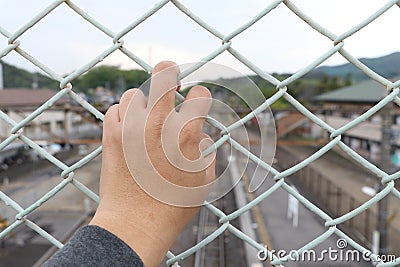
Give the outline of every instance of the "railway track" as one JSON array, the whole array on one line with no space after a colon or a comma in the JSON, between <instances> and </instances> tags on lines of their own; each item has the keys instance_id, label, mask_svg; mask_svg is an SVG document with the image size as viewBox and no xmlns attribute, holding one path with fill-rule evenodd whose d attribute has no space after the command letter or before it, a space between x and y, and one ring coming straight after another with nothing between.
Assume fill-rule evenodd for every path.
<instances>
[{"instance_id":1,"label":"railway track","mask_svg":"<svg viewBox=\"0 0 400 267\"><path fill-rule=\"evenodd\" d=\"M193 267L223 267L238 266L236 267L246 266L245 256L243 242L228 231L225 231L211 242L195 253ZM206 208L202 207L199 213L197 224L196 243L198 243L217 229L220 225L219 218L212 213ZM233 212L237 209L233 189L227 195L211 203L226 214ZM216 171L217 175L223 172L226 166L226 159L217 158L217 162ZM235 227L240 228L238 219L230 222ZM221 157L221 153L217 153L217 157ZM214 190L222 190L225 188L217 188Z\"/></svg>"}]
</instances>

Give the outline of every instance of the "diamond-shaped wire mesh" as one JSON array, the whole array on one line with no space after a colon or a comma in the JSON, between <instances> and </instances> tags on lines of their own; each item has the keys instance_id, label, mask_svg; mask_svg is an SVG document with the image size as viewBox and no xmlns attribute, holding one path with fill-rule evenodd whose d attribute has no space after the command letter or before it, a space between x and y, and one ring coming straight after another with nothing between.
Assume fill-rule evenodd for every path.
<instances>
[{"instance_id":1,"label":"diamond-shaped wire mesh","mask_svg":"<svg viewBox=\"0 0 400 267\"><path fill-rule=\"evenodd\" d=\"M94 201L98 202L98 196L76 179L73 172L101 153L101 146L71 166L67 165L47 152L33 141L23 134L23 128L64 95L68 95L98 119L103 120L104 115L74 92L71 81L92 68L115 51L119 50L149 73L153 70L151 66L124 46L123 37L168 4L172 5L221 41L221 45L211 52L195 65L181 74L181 79L201 68L206 63L223 53L229 53L255 73L276 86L277 92L251 113L226 128L214 120L213 125L221 130L221 140L225 140L235 149L244 154L274 175L275 185L241 208L230 214L225 214L210 203L204 204L214 215L219 217L220 227L206 238L191 248L176 255L169 252L167 264L170 265L196 252L225 231L229 231L258 250L264 249L264 244L258 243L233 226L229 222L258 204L280 187L296 198L305 206L325 221L326 231L322 234L299 249L299 253L304 250L311 249L325 240L334 233L345 240L352 246L361 252L369 251L340 230L336 226L352 218L390 194L400 199L400 193L394 186L395 182L400 176L400 171L389 175L362 157L342 142L341 135L373 115L390 102L400 105L399 92L400 81L391 82L366 66L344 49L344 40L361 30L395 5L400 6L398 0L389 1L369 17L352 28L338 35L323 27L297 7L291 1L276 0L241 26L229 33L225 34L212 27L177 0L163 0L137 18L130 24L118 32L112 31L71 1L56 0L15 32L10 32L0 26L0 34L8 39L8 43L0 52L0 59L13 51L34 64L53 79L59 81L61 90L48 101L18 123L0 110L0 118L12 127L8 136L0 145L0 151L16 139L25 143L53 164L62 170L60 183L34 203L25 209L18 203L0 191L0 199L17 212L15 219L9 226L0 233L0 239L4 238L14 229L22 224L32 229L59 248L64 245L26 217L45 202L49 201L69 184L73 185ZM388 94L370 110L337 130L323 121L290 95L289 85L318 66L336 53L340 54L361 71L387 88ZM251 27L278 6L284 6L301 19L317 32L332 41L333 47L309 64L285 80L280 81L254 64L233 47L234 38ZM309 119L330 133L331 141L310 157L290 168L280 172L250 153L229 135L231 131L265 110L279 98L284 98ZM384 188L368 201L348 213L336 218L332 218L296 191L285 182L285 178L308 165L320 157L335 146L338 146L351 157L381 178ZM65 5L110 38L110 47L96 57L64 78L22 49L19 38L60 5ZM387 263L380 262L377 266L393 266L400 263L400 257L395 262ZM280 261L275 256L269 255L277 265ZM371 259L377 259L375 254L371 254ZM177 94L178 99L183 100L182 96Z\"/></svg>"}]
</instances>

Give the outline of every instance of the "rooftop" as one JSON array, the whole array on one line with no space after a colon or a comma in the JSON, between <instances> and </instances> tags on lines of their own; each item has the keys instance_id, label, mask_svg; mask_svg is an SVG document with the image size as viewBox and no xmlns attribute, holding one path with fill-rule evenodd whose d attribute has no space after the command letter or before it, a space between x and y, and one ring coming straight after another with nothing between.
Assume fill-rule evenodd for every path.
<instances>
[{"instance_id":1,"label":"rooftop","mask_svg":"<svg viewBox=\"0 0 400 267\"><path fill-rule=\"evenodd\" d=\"M57 91L48 89L42 89L20 88L8 88L0 90L0 108L13 107L36 107L41 105L48 100L57 93ZM63 97L63 98L57 101L56 104L62 104L68 102L67 98Z\"/></svg>"},{"instance_id":2,"label":"rooftop","mask_svg":"<svg viewBox=\"0 0 400 267\"><path fill-rule=\"evenodd\" d=\"M383 99L386 94L386 87L379 83L374 80L369 80L353 85L341 88L334 91L328 92L314 97L314 101L339 102L346 102L369 103L376 103ZM398 80L400 77L399 78L393 80Z\"/></svg>"}]
</instances>

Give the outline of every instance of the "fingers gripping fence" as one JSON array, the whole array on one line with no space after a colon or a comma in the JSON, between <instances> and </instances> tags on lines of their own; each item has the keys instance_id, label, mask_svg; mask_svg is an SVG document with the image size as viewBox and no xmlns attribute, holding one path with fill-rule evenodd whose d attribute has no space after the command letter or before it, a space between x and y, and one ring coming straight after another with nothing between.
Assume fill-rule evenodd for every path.
<instances>
[{"instance_id":1,"label":"fingers gripping fence","mask_svg":"<svg viewBox=\"0 0 400 267\"><path fill-rule=\"evenodd\" d=\"M14 229L23 223L61 249L63 244L26 217L28 215L68 185L72 184L95 202L99 202L99 197L74 177L74 171L89 162L102 152L101 146L70 167L50 154L22 133L23 128L64 95L68 95L98 119L103 120L104 115L74 92L71 81L89 70L116 50L120 51L148 72L152 73L152 67L125 47L123 37L168 4L173 5L195 22L222 42L220 46L189 69L181 73L180 78L186 77L222 53L229 53L259 76L276 86L277 92L247 116L227 127L208 116L209 122L221 131L221 137L209 151L216 149L226 141L234 148L273 174L276 184L249 203L230 214L225 214L210 203L205 203L205 207L219 217L220 227L214 232L194 246L176 255L171 252L167 252L167 264L171 265L201 249L225 231L228 231L257 249L262 250L266 244L260 244L250 238L233 226L229 222L247 211L265 199L277 189L282 188L299 200L305 206L325 221L326 231L316 238L299 249L299 253L317 246L333 234L345 239L353 247L363 253L367 250L340 230L336 226L352 218L390 194L400 199L400 193L394 186L395 182L400 176L400 171L389 175L362 157L342 142L341 135L373 115L386 105L393 102L400 106L399 92L400 81L392 82L373 71L344 49L344 40L362 29L396 5L400 7L398 0L389 1L373 14L346 32L336 35L320 25L289 1L279 0L275 1L242 26L227 34L223 34L194 14L177 0L162 0L126 27L115 33L70 1L60 0L54 2L12 34L0 26L0 33L8 39L8 43L0 52L0 59L13 51L38 67L53 79L59 81L61 90L49 100L28 116L18 123L0 110L0 118L12 127L8 137L0 144L0 151L16 139L21 140L61 170L61 182L38 200L25 209L0 190L0 199L17 211L16 219L0 233L0 239L4 238ZM385 86L389 94L367 112L337 130L320 119L290 95L290 84L315 68L336 53L340 54L369 77ZM284 5L313 29L332 41L333 47L314 61L285 80L280 81L254 64L233 47L235 37L245 31L280 5ZM315 123L330 133L331 141L313 155L292 167L281 172L278 171L243 147L230 136L231 131L256 116L282 97ZM354 159L381 179L384 189L362 205L344 215L337 218L332 218L286 183L285 178L306 166L320 157L335 146L338 146ZM23 50L19 38L26 32L60 5L66 5L99 30L111 38L111 46L85 65L65 77L59 75ZM400 257L395 262L385 263L379 260L376 255L370 254L371 259L380 261L379 266L393 266L400 263ZM268 251L273 264L281 264L285 259L278 258ZM181 94L177 93L178 100L184 100Z\"/></svg>"}]
</instances>

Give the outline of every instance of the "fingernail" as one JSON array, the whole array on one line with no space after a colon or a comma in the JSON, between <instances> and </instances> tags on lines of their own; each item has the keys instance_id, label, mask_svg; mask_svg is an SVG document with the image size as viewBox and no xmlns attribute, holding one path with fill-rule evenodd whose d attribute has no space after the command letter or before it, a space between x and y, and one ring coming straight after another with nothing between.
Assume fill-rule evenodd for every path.
<instances>
[{"instance_id":1,"label":"fingernail","mask_svg":"<svg viewBox=\"0 0 400 267\"><path fill-rule=\"evenodd\" d=\"M176 88L176 91L179 92L181 88L181 85L179 81L178 84Z\"/></svg>"}]
</instances>

